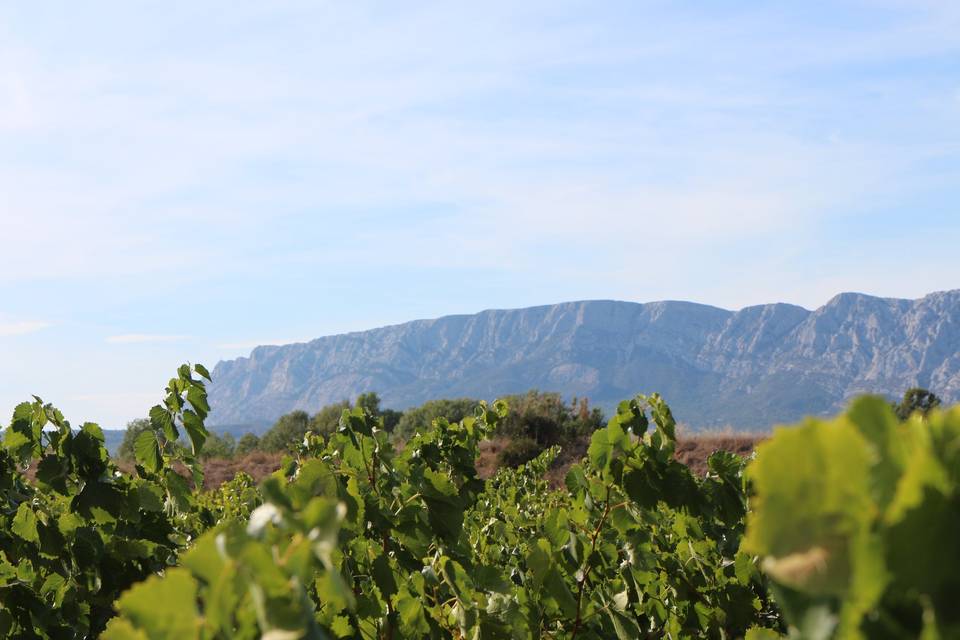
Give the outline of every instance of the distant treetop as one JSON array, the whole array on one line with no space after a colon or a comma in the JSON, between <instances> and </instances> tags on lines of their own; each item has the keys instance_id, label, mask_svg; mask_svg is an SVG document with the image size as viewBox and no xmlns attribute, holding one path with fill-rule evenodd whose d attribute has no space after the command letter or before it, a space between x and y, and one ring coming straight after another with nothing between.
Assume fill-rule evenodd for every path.
<instances>
[{"instance_id":1,"label":"distant treetop","mask_svg":"<svg viewBox=\"0 0 960 640\"><path fill-rule=\"evenodd\" d=\"M918 412L925 416L932 410L941 405L941 399L934 393L924 388L914 387L906 391L902 400L898 403L894 403L893 407L899 419L904 420L908 419L913 413Z\"/></svg>"}]
</instances>

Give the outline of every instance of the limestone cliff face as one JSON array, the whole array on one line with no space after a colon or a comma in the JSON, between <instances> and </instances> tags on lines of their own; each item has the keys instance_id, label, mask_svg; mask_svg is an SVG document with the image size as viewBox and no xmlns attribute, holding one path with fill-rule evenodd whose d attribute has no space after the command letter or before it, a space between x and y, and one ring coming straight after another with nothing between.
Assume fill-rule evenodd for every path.
<instances>
[{"instance_id":1,"label":"limestone cliff face","mask_svg":"<svg viewBox=\"0 0 960 640\"><path fill-rule=\"evenodd\" d=\"M950 402L960 401L960 294L959 290L932 294L918 300L895 300L850 293L840 294L815 311L783 303L749 307L736 312L688 302L635 303L608 301L587 301L422 320L360 332L320 338L309 343L257 347L249 357L219 363L213 371L211 424L269 420L294 409L313 411L326 404L370 390L378 391L387 407L405 408L432 398L462 396L489 398L534 388L587 397L605 407L639 392L664 394L680 420L696 426L764 427L806 415L836 412L852 396L867 392L897 396L910 386L927 386Z\"/></svg>"}]
</instances>

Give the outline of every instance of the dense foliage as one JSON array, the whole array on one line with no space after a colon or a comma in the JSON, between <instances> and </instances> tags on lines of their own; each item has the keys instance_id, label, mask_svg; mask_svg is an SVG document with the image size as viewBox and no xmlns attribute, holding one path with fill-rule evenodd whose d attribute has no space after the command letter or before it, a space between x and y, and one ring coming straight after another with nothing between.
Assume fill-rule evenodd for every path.
<instances>
[{"instance_id":1,"label":"dense foliage","mask_svg":"<svg viewBox=\"0 0 960 640\"><path fill-rule=\"evenodd\" d=\"M862 399L835 421L812 421L775 433L750 464L730 453L714 453L702 478L674 460L675 424L668 406L656 395L624 401L607 424L593 432L585 458L569 470L563 490L550 489L543 475L560 450L554 446L522 466L502 469L487 482L478 478L475 465L481 441L512 426L507 403L480 404L474 413L454 422L438 417L398 448L370 402L341 410L336 430L324 434L307 429L293 454L259 486L243 473L211 492L201 492L203 447L209 442L203 368L183 366L134 442L136 472L124 475L111 461L95 424L73 430L56 409L37 400L17 407L0 458L0 634L18 638L105 638L109 640L249 638L532 638L856 638L955 637L960 629L955 603L960 584L954 569L960 565L960 411L918 413L903 423L882 399Z\"/></svg>"},{"instance_id":2,"label":"dense foliage","mask_svg":"<svg viewBox=\"0 0 960 640\"><path fill-rule=\"evenodd\" d=\"M960 637L960 572L960 407L946 413L915 414L904 423L878 398L859 399L846 414L832 421L809 420L797 428L783 430L761 446L748 474L756 493L752 500L743 550L763 557L763 569L776 581L775 595L799 636L811 638L947 638Z\"/></svg>"},{"instance_id":3,"label":"dense foliage","mask_svg":"<svg viewBox=\"0 0 960 640\"><path fill-rule=\"evenodd\" d=\"M204 383L192 375L208 376L205 368L183 366L169 384L164 402L151 410L150 428L139 430L134 446L138 460L137 475L123 475L109 458L99 426L88 422L75 431L57 409L39 399L17 406L0 451L0 608L0 635L17 638L74 638L98 636L114 613L114 601L126 588L164 570L176 562L178 550L190 542L196 488L202 484L202 471L193 453L201 447L206 434L202 424L208 410ZM183 428L195 448L192 452L174 446ZM24 473L35 464L35 481L28 482ZM191 481L174 471L174 465L189 473Z\"/></svg>"},{"instance_id":4,"label":"dense foliage","mask_svg":"<svg viewBox=\"0 0 960 640\"><path fill-rule=\"evenodd\" d=\"M441 419L397 452L377 420L359 407L343 414L339 431L328 438L308 436L298 455L261 487L262 500L245 526L225 517L183 556L180 567L134 588L117 602L122 617L110 626L105 637L255 637L266 632L277 637L451 637L530 638L569 632L570 636L635 638L641 635L743 635L752 624L778 624L752 559L737 553L745 508L740 459L720 453L711 460L712 474L700 481L672 458L674 419L657 396L632 400L593 438L588 460L570 472L567 492L550 492L540 478L554 450L519 471L505 470L487 484L477 478L474 464L479 444L507 417L506 405L482 406L478 414L453 424ZM647 434L647 405L653 410L654 430Z\"/></svg>"},{"instance_id":5,"label":"dense foliage","mask_svg":"<svg viewBox=\"0 0 960 640\"><path fill-rule=\"evenodd\" d=\"M308 432L313 434L328 435L337 431L342 413L357 407L374 418L381 420L383 430L392 431L400 421L403 414L398 411L381 408L381 400L375 392L359 394L355 403L345 400L324 406L312 416L304 410L296 410L282 416L260 437L250 433L245 434L230 453L244 454L254 450L270 452L284 452L289 451L301 443ZM471 404L471 410L476 403Z\"/></svg>"},{"instance_id":6,"label":"dense foliage","mask_svg":"<svg viewBox=\"0 0 960 640\"><path fill-rule=\"evenodd\" d=\"M596 407L591 408L586 398L574 398L568 405L559 393L531 390L524 394L507 396L502 399L509 404L510 410L499 430L500 434L513 438L529 438L542 447L547 447L558 444L562 445L582 436L588 436L606 423L603 411Z\"/></svg>"},{"instance_id":7,"label":"dense foliage","mask_svg":"<svg viewBox=\"0 0 960 640\"><path fill-rule=\"evenodd\" d=\"M229 457L235 453L242 454L255 449L268 452L286 452L296 447L308 433L328 435L338 430L342 413L357 407L381 422L382 429L392 434L393 444L402 445L419 431L428 430L436 419L441 418L455 423L473 414L480 401L468 398L441 399L431 400L402 412L381 407L381 400L375 392L369 392L359 395L355 402L345 400L325 406L312 415L300 409L281 416L261 438L249 433L231 450L219 446L216 456ZM606 422L600 408L590 407L586 398L574 398L567 404L559 393L532 391L502 398L512 410L498 427L498 434L511 441L499 462L513 466L528 461L550 446L559 445L564 447L578 440L583 440ZM135 428L139 422L134 421L127 429Z\"/></svg>"},{"instance_id":8,"label":"dense foliage","mask_svg":"<svg viewBox=\"0 0 960 640\"><path fill-rule=\"evenodd\" d=\"M142 418L129 421L123 434L123 438L116 452L118 460L131 461L135 461L135 452L134 445L138 436L145 431L151 430L150 420L146 418Z\"/></svg>"},{"instance_id":9,"label":"dense foliage","mask_svg":"<svg viewBox=\"0 0 960 640\"><path fill-rule=\"evenodd\" d=\"M437 399L428 401L418 407L411 408L403 412L393 433L397 441L405 441L414 436L417 432L429 429L435 420L442 418L451 422L458 422L464 418L472 415L479 401L471 398L455 398L451 399Z\"/></svg>"}]
</instances>

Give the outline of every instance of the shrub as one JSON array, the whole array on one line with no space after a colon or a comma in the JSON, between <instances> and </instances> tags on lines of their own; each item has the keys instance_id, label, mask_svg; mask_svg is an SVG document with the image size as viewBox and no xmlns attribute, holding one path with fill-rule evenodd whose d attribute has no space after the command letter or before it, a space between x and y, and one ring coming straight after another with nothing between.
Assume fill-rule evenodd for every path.
<instances>
[{"instance_id":1,"label":"shrub","mask_svg":"<svg viewBox=\"0 0 960 640\"><path fill-rule=\"evenodd\" d=\"M539 455L543 449L534 439L527 437L522 437L511 440L499 454L498 459L500 466L512 467L516 467L525 463L533 459Z\"/></svg>"},{"instance_id":2,"label":"shrub","mask_svg":"<svg viewBox=\"0 0 960 640\"><path fill-rule=\"evenodd\" d=\"M510 407L510 412L501 428L501 433L506 436L532 438L541 446L541 450L555 444L563 444L580 436L589 435L605 423L603 412L598 407L591 408L586 398L573 398L570 404L566 404L559 393L532 390L522 395L509 396L504 399Z\"/></svg>"}]
</instances>

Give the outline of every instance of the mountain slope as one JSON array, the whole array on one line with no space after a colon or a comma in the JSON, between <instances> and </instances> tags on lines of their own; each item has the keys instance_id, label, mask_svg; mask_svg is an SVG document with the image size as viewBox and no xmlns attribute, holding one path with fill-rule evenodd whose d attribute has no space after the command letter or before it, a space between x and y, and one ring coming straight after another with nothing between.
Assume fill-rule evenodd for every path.
<instances>
[{"instance_id":1,"label":"mountain slope","mask_svg":"<svg viewBox=\"0 0 960 640\"><path fill-rule=\"evenodd\" d=\"M760 427L839 409L852 395L867 392L898 395L911 385L927 386L949 401L960 401L960 290L932 294L918 300L885 299L860 294L842 293L814 312L788 304L755 305L736 312L688 302L635 303L608 301L586 301L446 317L321 338L308 343L257 347L249 357L219 363L213 371L211 424L270 420L293 409L317 410L320 406L370 390L379 391L385 406L405 408L432 398L462 396L489 398L534 388L588 397L605 408L638 392L663 392L680 420L696 426Z\"/></svg>"}]
</instances>

